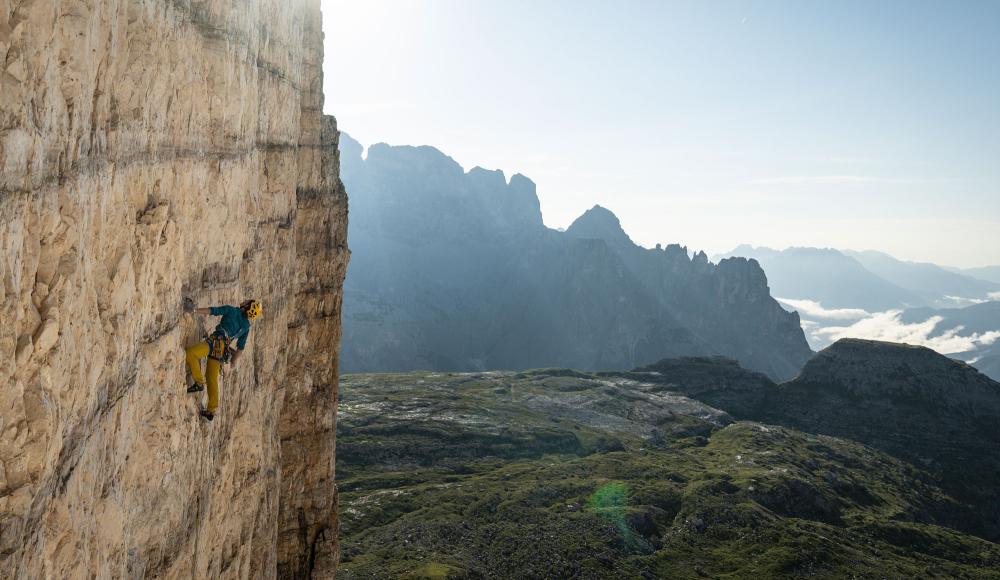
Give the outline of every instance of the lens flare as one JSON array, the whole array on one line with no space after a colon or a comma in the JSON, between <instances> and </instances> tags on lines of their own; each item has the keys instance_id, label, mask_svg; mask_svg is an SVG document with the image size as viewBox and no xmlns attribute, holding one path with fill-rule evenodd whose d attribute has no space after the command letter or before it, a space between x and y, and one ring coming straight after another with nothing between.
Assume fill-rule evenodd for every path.
<instances>
[{"instance_id":1,"label":"lens flare","mask_svg":"<svg viewBox=\"0 0 1000 580\"><path fill-rule=\"evenodd\" d=\"M590 510L610 522L617 530L627 550L637 552L648 553L653 551L652 546L629 526L626 516L628 511L629 493L627 486L622 483L612 482L598 488L589 499L588 506Z\"/></svg>"}]
</instances>

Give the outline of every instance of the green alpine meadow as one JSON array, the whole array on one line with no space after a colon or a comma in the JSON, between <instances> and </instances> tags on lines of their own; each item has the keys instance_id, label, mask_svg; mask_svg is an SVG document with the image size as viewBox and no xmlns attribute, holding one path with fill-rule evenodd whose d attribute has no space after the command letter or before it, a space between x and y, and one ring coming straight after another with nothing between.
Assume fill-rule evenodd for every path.
<instances>
[{"instance_id":1,"label":"green alpine meadow","mask_svg":"<svg viewBox=\"0 0 1000 580\"><path fill-rule=\"evenodd\" d=\"M914 461L843 436L829 436L821 421L791 428L776 409L767 423L751 419L771 392L799 388L797 381L780 385L725 358L673 359L636 372L584 373L566 369L541 369L522 372L362 374L342 376L338 424L338 465L342 548L340 578L1000 578L1000 549L988 536L990 498L980 498L979 510L969 503L972 491L935 461ZM894 347L876 356L856 352L862 345L848 343L831 346L825 357L849 357L857 364L892 364L911 353ZM956 363L922 348L917 354L945 370ZM1000 385L981 377L992 405L1000 401ZM910 423L917 440L920 417L883 417L887 422ZM980 470L996 469L1000 456L983 456ZM732 413L695 399L728 400ZM816 362L803 375L815 380L826 370ZM817 396L836 392L836 386L814 387ZM897 384L912 384L914 377L901 375ZM974 425L953 425L957 431L975 429Z\"/></svg>"}]
</instances>

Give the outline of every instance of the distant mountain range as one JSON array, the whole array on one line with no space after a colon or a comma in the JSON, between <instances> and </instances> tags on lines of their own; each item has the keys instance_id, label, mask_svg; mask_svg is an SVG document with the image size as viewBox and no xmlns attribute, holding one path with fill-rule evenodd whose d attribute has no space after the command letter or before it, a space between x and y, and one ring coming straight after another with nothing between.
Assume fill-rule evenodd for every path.
<instances>
[{"instance_id":1,"label":"distant mountain range","mask_svg":"<svg viewBox=\"0 0 1000 580\"><path fill-rule=\"evenodd\" d=\"M995 379L1000 379L1000 349L992 348L989 353L976 360L974 364L975 367L988 376Z\"/></svg>"},{"instance_id":2,"label":"distant mountain range","mask_svg":"<svg viewBox=\"0 0 1000 580\"><path fill-rule=\"evenodd\" d=\"M887 254L874 251L859 252L847 250L793 247L780 251L769 248L742 245L713 259L738 256L756 259L767 272L769 283L776 296L784 298L815 300L828 309L861 308L871 312L919 307L951 308L964 306L990 300L1000 292L1000 284L932 264L901 261Z\"/></svg>"},{"instance_id":3,"label":"distant mountain range","mask_svg":"<svg viewBox=\"0 0 1000 580\"><path fill-rule=\"evenodd\" d=\"M350 232L352 257L345 287L341 368L346 372L400 371L415 369L462 371L562 366L584 369L627 369L668 356L722 354L778 379L794 376L811 354L796 314L785 311L769 294L764 272L755 261L735 257L712 264L702 251L690 257L687 248L676 245L646 249L633 243L611 211L595 205L563 232L544 227L533 182L518 174L507 181L502 172L475 168L467 172L452 159L433 147L372 145L363 159L362 146L345 134L341 139L341 175L351 197Z\"/></svg>"},{"instance_id":4,"label":"distant mountain range","mask_svg":"<svg viewBox=\"0 0 1000 580\"><path fill-rule=\"evenodd\" d=\"M771 292L786 308L799 312L811 346L815 349L823 349L838 338L856 337L924 345L950 356L970 362L994 378L1000 378L1000 301L1000 283L972 276L967 272L926 263L905 262L876 251L859 252L812 248L790 248L782 251L741 246L719 257L741 256L757 260L766 271ZM973 271L981 275L992 270L986 268Z\"/></svg>"},{"instance_id":5,"label":"distant mountain range","mask_svg":"<svg viewBox=\"0 0 1000 580\"><path fill-rule=\"evenodd\" d=\"M934 264L902 261L882 252L872 251L856 252L847 250L846 254L854 258L870 271L890 282L915 294L929 306L944 307L964 306L982 300L989 300L991 294L1000 292L1000 283L978 278L968 273L956 272Z\"/></svg>"},{"instance_id":6,"label":"distant mountain range","mask_svg":"<svg viewBox=\"0 0 1000 580\"><path fill-rule=\"evenodd\" d=\"M765 248L757 248L743 245L715 259L738 256L756 259L765 270L772 291L776 297L799 300L804 299L818 302L827 309L863 309L870 312L926 305L925 301L915 292L899 286L871 271L855 258L835 249L803 248L791 248L781 251Z\"/></svg>"},{"instance_id":7,"label":"distant mountain range","mask_svg":"<svg viewBox=\"0 0 1000 580\"><path fill-rule=\"evenodd\" d=\"M1000 266L987 266L985 267L963 269L951 269L954 271L983 280L984 280L1000 284Z\"/></svg>"}]
</instances>

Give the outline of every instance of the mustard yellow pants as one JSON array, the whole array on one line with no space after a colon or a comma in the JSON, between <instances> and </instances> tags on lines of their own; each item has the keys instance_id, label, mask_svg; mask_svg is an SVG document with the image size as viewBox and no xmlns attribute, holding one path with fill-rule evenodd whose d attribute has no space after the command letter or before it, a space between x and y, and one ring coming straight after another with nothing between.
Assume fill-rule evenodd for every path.
<instances>
[{"instance_id":1,"label":"mustard yellow pants","mask_svg":"<svg viewBox=\"0 0 1000 580\"><path fill-rule=\"evenodd\" d=\"M219 405L219 387L218 380L221 366L219 361L207 357L210 353L210 347L206 341L202 341L186 349L186 359L194 382L202 385L206 384L205 377L202 372L200 362L202 358L207 358L206 370L207 378L208 402L206 411L213 414Z\"/></svg>"}]
</instances>

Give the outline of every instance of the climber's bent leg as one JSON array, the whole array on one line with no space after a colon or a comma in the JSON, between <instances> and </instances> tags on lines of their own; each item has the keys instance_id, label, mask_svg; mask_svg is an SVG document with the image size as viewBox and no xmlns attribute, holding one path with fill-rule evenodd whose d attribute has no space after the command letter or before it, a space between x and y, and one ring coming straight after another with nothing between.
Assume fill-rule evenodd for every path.
<instances>
[{"instance_id":1,"label":"climber's bent leg","mask_svg":"<svg viewBox=\"0 0 1000 580\"><path fill-rule=\"evenodd\" d=\"M208 413L213 414L216 410L219 404L219 374L221 365L219 361L208 357L207 366L208 403L206 409Z\"/></svg>"},{"instance_id":2,"label":"climber's bent leg","mask_svg":"<svg viewBox=\"0 0 1000 580\"><path fill-rule=\"evenodd\" d=\"M205 378L201 369L200 359L208 357L209 351L209 346L205 340L191 346L186 349L186 357L189 369L194 383L201 385L205 385Z\"/></svg>"}]
</instances>

